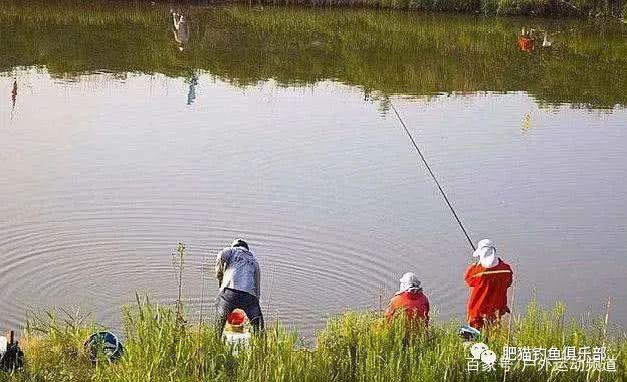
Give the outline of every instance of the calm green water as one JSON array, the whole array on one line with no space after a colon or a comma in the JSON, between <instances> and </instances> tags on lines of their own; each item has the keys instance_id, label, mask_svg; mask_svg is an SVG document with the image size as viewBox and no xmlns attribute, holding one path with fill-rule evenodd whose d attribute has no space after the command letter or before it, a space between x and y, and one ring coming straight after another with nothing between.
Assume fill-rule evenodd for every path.
<instances>
[{"instance_id":1,"label":"calm green water","mask_svg":"<svg viewBox=\"0 0 627 382\"><path fill-rule=\"evenodd\" d=\"M627 194L627 31L625 26L574 21L474 18L350 10L178 7L187 21L175 35L169 8L163 6L5 5L0 11L0 88L7 92L0 100L0 227L1 326L18 326L29 307L81 304L105 324L118 325L119 309L139 289L166 303L177 294L169 255L180 240L189 246L185 288L191 315L209 310L216 286L212 277L202 280L200 268L213 266L213 254L237 234L249 238L264 270L262 303L268 315L310 333L329 315L346 309L375 309L395 291L398 276L409 269L419 274L436 311L463 317L467 293L461 275L471 260L468 246L389 108L392 103L399 109L433 166L475 240L489 235L517 270L516 303L520 306L535 294L542 304L565 298L573 312L599 311L609 295L617 302L611 318L620 325L627 319L626 297ZM522 27L547 34L553 45L526 53L518 49L516 37Z\"/></svg>"}]
</instances>

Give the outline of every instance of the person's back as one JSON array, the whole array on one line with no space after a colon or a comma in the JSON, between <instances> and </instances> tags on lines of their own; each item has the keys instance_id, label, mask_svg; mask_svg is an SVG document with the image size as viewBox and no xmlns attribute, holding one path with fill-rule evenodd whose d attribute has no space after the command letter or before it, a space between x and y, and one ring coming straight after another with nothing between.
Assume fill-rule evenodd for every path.
<instances>
[{"instance_id":1,"label":"person's back","mask_svg":"<svg viewBox=\"0 0 627 382\"><path fill-rule=\"evenodd\" d=\"M511 267L501 259L495 256L496 251L493 244L488 240L483 240L477 245L476 257L480 257L480 262L470 265L465 274L465 280L467 284L471 289L467 307L468 311L468 321L471 326L480 329L486 321L492 322L497 320L509 311L507 304L507 290L512 285L513 273Z\"/></svg>"},{"instance_id":2,"label":"person's back","mask_svg":"<svg viewBox=\"0 0 627 382\"><path fill-rule=\"evenodd\" d=\"M414 273L406 273L400 280L401 284L399 290L391 300L385 313L386 318L388 322L392 320L395 315L399 310L403 310L410 320L418 320L427 324L429 319L429 303L428 299L423 292L421 284Z\"/></svg>"},{"instance_id":3,"label":"person's back","mask_svg":"<svg viewBox=\"0 0 627 382\"><path fill-rule=\"evenodd\" d=\"M260 271L258 263L255 257L251 251L243 247L233 247L222 250L218 256L219 258L218 263L221 263L223 268L223 274L220 286L220 292L225 288L246 292L257 297L260 297L259 282Z\"/></svg>"},{"instance_id":4,"label":"person's back","mask_svg":"<svg viewBox=\"0 0 627 382\"><path fill-rule=\"evenodd\" d=\"M403 309L409 319L421 319L428 323L429 317L429 302L426 296L420 290L415 292L404 292L394 296L391 300L388 308L386 311L386 319L391 320L399 309Z\"/></svg>"},{"instance_id":5,"label":"person's back","mask_svg":"<svg viewBox=\"0 0 627 382\"><path fill-rule=\"evenodd\" d=\"M219 292L216 302L217 324L220 334L228 316L234 309L242 309L250 320L255 331L262 330L264 325L259 299L261 293L260 284L260 267L248 244L241 239L235 239L230 248L226 248L217 255L215 268L219 286Z\"/></svg>"}]
</instances>

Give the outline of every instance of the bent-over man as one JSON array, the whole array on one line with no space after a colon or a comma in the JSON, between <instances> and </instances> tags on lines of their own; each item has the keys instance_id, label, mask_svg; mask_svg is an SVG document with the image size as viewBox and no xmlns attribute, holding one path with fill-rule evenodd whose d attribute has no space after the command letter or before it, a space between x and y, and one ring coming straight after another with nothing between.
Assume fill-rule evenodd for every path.
<instances>
[{"instance_id":1,"label":"bent-over man","mask_svg":"<svg viewBox=\"0 0 627 382\"><path fill-rule=\"evenodd\" d=\"M263 317L259 302L260 292L260 266L245 240L238 238L232 242L231 246L222 250L217 256L215 270L219 285L219 292L216 302L217 326L220 334L222 333L227 317L233 310L239 308L245 312L253 327L253 331L257 332L264 329Z\"/></svg>"}]
</instances>

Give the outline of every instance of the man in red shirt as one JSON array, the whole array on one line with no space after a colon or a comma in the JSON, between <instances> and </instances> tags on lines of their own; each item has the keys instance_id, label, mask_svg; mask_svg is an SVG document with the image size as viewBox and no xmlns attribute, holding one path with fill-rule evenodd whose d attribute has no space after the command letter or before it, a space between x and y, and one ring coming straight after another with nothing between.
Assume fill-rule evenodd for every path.
<instances>
[{"instance_id":1,"label":"man in red shirt","mask_svg":"<svg viewBox=\"0 0 627 382\"><path fill-rule=\"evenodd\" d=\"M479 258L479 261L468 268L465 275L465 280L470 289L470 294L467 307L468 311L467 319L470 325L477 329L481 329L485 323L496 323L505 313L509 313L510 311L507 305L507 289L511 286L513 273L510 266L502 260L496 256L496 249L492 241L485 239L477 243L477 248L473 253L473 257Z\"/></svg>"},{"instance_id":2,"label":"man in red shirt","mask_svg":"<svg viewBox=\"0 0 627 382\"><path fill-rule=\"evenodd\" d=\"M400 309L404 310L408 318L413 321L415 320L427 324L429 320L429 301L422 291L421 283L414 273L408 272L403 275L400 280L400 286L399 290L391 300L385 314L387 321L391 321L397 311Z\"/></svg>"}]
</instances>

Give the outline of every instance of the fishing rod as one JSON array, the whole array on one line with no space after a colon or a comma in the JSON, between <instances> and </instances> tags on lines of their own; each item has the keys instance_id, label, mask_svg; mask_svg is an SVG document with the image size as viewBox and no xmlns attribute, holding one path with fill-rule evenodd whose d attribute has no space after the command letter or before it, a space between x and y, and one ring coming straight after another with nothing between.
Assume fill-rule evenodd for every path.
<instances>
[{"instance_id":1,"label":"fishing rod","mask_svg":"<svg viewBox=\"0 0 627 382\"><path fill-rule=\"evenodd\" d=\"M468 242L474 251L476 248L462 222L440 184L438 180L427 161L425 157L420 149L400 115L392 102L390 100L390 105L395 114L405 131L405 132L411 141L417 153L431 176L452 213L466 238Z\"/></svg>"}]
</instances>

